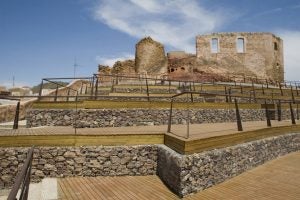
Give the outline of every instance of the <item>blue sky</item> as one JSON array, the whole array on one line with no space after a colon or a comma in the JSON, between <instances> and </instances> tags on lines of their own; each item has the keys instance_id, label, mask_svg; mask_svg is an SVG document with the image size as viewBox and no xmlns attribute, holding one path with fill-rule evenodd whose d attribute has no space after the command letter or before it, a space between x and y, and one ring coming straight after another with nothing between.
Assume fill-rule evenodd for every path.
<instances>
[{"instance_id":1,"label":"blue sky","mask_svg":"<svg viewBox=\"0 0 300 200\"><path fill-rule=\"evenodd\" d=\"M75 57L79 66L76 71L76 76L89 76L97 71L97 63L110 64L119 59L133 58L135 49L135 45L142 37L150 36L166 45L166 51L175 50L183 50L193 53L195 52L195 35L216 32L272 32L284 39L286 79L291 80L300 80L300 1L292 0L238 0L114 0L0 0L0 85L12 86L12 79L14 75L17 85L37 85L43 77L73 77L73 66Z\"/></svg>"}]
</instances>

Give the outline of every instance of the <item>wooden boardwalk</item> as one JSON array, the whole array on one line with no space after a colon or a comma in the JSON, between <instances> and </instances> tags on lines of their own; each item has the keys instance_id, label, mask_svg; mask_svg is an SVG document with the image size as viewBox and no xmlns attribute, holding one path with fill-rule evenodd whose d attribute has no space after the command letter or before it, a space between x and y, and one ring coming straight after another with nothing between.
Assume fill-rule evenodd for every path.
<instances>
[{"instance_id":1,"label":"wooden boardwalk","mask_svg":"<svg viewBox=\"0 0 300 200\"><path fill-rule=\"evenodd\" d=\"M186 199L201 199L214 200L218 199L231 200L253 200L251 199L260 200L300 200L300 152L295 152L279 158L275 160L267 162L267 163L240 175L216 186L203 191Z\"/></svg>"},{"instance_id":2,"label":"wooden boardwalk","mask_svg":"<svg viewBox=\"0 0 300 200\"><path fill-rule=\"evenodd\" d=\"M183 198L186 200L197 200L201 199L210 200L245 200L249 199L262 200L296 200L300 199L300 152L296 152L279 158L242 174L225 182L193 195ZM93 178L83 177L63 178L58 181L58 188L60 199L69 200L99 199L114 200L140 199L142 200L161 199L170 200L181 199L168 190L168 189L157 176L124 176L122 177L95 177Z\"/></svg>"}]
</instances>

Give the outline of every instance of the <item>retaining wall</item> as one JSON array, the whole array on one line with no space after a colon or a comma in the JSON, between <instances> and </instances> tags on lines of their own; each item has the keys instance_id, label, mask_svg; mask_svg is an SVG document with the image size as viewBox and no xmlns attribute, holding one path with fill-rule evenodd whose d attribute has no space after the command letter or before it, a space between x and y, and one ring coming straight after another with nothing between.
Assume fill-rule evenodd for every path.
<instances>
[{"instance_id":1,"label":"retaining wall","mask_svg":"<svg viewBox=\"0 0 300 200\"><path fill-rule=\"evenodd\" d=\"M195 153L191 155L182 155L163 145L118 146L110 147L106 146L72 147L36 147L34 153L32 165L32 181L38 181L46 177L94 176L151 175L157 174L166 184L171 189L180 196L185 196L215 185L244 172L267 161L286 154L292 152L300 150L300 133L293 133L254 141L225 148L217 149L200 153ZM28 148L16 147L10 148L0 148L0 189L11 187L19 170L20 170L24 162Z\"/></svg>"},{"instance_id":2,"label":"retaining wall","mask_svg":"<svg viewBox=\"0 0 300 200\"><path fill-rule=\"evenodd\" d=\"M33 110L29 110L26 115L27 127L50 126L73 126L76 118L76 127L81 128L110 127L135 126L142 125L163 125L168 123L169 115L169 109L81 109L77 111L68 109L35 109ZM194 124L209 123L234 122L236 119L235 109L191 109L189 113L190 123ZM243 121L256 121L265 120L265 109L241 109L240 114ZM174 109L172 115L172 124L186 124L188 114L187 110ZM290 119L290 114L289 110L282 110L282 119Z\"/></svg>"},{"instance_id":3,"label":"retaining wall","mask_svg":"<svg viewBox=\"0 0 300 200\"><path fill-rule=\"evenodd\" d=\"M114 147L102 146L97 147L93 146L85 147L36 147L34 151L32 165L32 174L31 178L35 183L45 177L93 176L92 177L98 176L145 175L152 175L156 174L157 162L157 145L142 145L140 146L118 146ZM29 148L13 147L11 148L0 148L0 189L11 187L19 170L20 170L26 158L26 155Z\"/></svg>"},{"instance_id":4,"label":"retaining wall","mask_svg":"<svg viewBox=\"0 0 300 200\"><path fill-rule=\"evenodd\" d=\"M284 135L250 142L233 146L200 153L195 153L191 155L182 155L165 146L161 146L158 150L157 172L160 177L174 192L180 196L185 196L189 194L197 192L222 182L250 169L282 155L292 152L300 150L300 133Z\"/></svg>"}]
</instances>

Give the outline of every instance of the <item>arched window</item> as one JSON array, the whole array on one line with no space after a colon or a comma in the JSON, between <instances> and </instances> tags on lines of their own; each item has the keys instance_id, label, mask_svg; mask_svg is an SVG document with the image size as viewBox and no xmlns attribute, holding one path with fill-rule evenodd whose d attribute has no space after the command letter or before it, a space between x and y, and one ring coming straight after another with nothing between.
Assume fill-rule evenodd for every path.
<instances>
[{"instance_id":1,"label":"arched window","mask_svg":"<svg viewBox=\"0 0 300 200\"><path fill-rule=\"evenodd\" d=\"M219 38L212 38L211 41L211 53L218 53L219 52L218 39Z\"/></svg>"},{"instance_id":2,"label":"arched window","mask_svg":"<svg viewBox=\"0 0 300 200\"><path fill-rule=\"evenodd\" d=\"M244 38L238 38L237 41L237 52L240 53L244 53L245 51L245 43Z\"/></svg>"}]
</instances>

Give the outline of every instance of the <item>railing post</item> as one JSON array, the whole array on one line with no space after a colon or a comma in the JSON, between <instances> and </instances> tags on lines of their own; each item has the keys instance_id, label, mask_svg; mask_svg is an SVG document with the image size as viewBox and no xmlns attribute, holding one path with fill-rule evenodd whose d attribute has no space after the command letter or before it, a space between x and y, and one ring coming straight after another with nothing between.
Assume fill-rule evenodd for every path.
<instances>
[{"instance_id":1,"label":"railing post","mask_svg":"<svg viewBox=\"0 0 300 200\"><path fill-rule=\"evenodd\" d=\"M241 119L240 115L239 110L238 104L236 98L234 100L235 104L236 114L237 125L238 129L238 131L243 131Z\"/></svg>"},{"instance_id":2,"label":"railing post","mask_svg":"<svg viewBox=\"0 0 300 200\"><path fill-rule=\"evenodd\" d=\"M147 98L149 102L150 100L149 93L148 80L146 76L146 86Z\"/></svg>"},{"instance_id":3,"label":"railing post","mask_svg":"<svg viewBox=\"0 0 300 200\"><path fill-rule=\"evenodd\" d=\"M293 110L292 105L292 104L293 103L289 102L290 111L291 115L291 120L293 125L296 124Z\"/></svg>"},{"instance_id":4,"label":"railing post","mask_svg":"<svg viewBox=\"0 0 300 200\"><path fill-rule=\"evenodd\" d=\"M253 80L252 78L252 89L254 102L256 102L256 93Z\"/></svg>"},{"instance_id":5,"label":"railing post","mask_svg":"<svg viewBox=\"0 0 300 200\"><path fill-rule=\"evenodd\" d=\"M277 104L277 116L278 114L277 118L278 116L278 121L281 121L281 114L282 116L281 107L281 101L279 100Z\"/></svg>"},{"instance_id":6,"label":"railing post","mask_svg":"<svg viewBox=\"0 0 300 200\"><path fill-rule=\"evenodd\" d=\"M40 85L39 94L39 99L38 97L39 101L41 98L43 86L43 78Z\"/></svg>"},{"instance_id":7,"label":"railing post","mask_svg":"<svg viewBox=\"0 0 300 200\"><path fill-rule=\"evenodd\" d=\"M271 127L271 122L269 114L269 112L266 100L265 101L265 110L267 122L267 126L270 127Z\"/></svg>"},{"instance_id":8,"label":"railing post","mask_svg":"<svg viewBox=\"0 0 300 200\"><path fill-rule=\"evenodd\" d=\"M291 84L291 94L293 103L295 104L295 99L292 86Z\"/></svg>"},{"instance_id":9,"label":"railing post","mask_svg":"<svg viewBox=\"0 0 300 200\"><path fill-rule=\"evenodd\" d=\"M80 93L81 94L82 94L83 88L83 82L81 82Z\"/></svg>"},{"instance_id":10,"label":"railing post","mask_svg":"<svg viewBox=\"0 0 300 200\"><path fill-rule=\"evenodd\" d=\"M262 83L262 94L265 95L264 87Z\"/></svg>"},{"instance_id":11,"label":"railing post","mask_svg":"<svg viewBox=\"0 0 300 200\"><path fill-rule=\"evenodd\" d=\"M169 93L171 93L170 89L171 87L171 81L169 79Z\"/></svg>"},{"instance_id":12,"label":"railing post","mask_svg":"<svg viewBox=\"0 0 300 200\"><path fill-rule=\"evenodd\" d=\"M229 100L230 104L232 102L231 93L231 88L228 89Z\"/></svg>"},{"instance_id":13,"label":"railing post","mask_svg":"<svg viewBox=\"0 0 300 200\"><path fill-rule=\"evenodd\" d=\"M171 104L169 114L168 128L167 131L169 133L171 133L171 127L172 119L172 115L173 101L173 97L171 100Z\"/></svg>"},{"instance_id":14,"label":"railing post","mask_svg":"<svg viewBox=\"0 0 300 200\"><path fill-rule=\"evenodd\" d=\"M225 85L224 91L225 89L224 93L225 91L225 100L228 104L229 101L228 100L227 87Z\"/></svg>"},{"instance_id":15,"label":"railing post","mask_svg":"<svg viewBox=\"0 0 300 200\"><path fill-rule=\"evenodd\" d=\"M57 85L55 93L55 96L54 101L56 102L57 101L58 91L58 85Z\"/></svg>"},{"instance_id":16,"label":"railing post","mask_svg":"<svg viewBox=\"0 0 300 200\"><path fill-rule=\"evenodd\" d=\"M298 121L299 119L299 110L298 103L297 101L296 108L296 117Z\"/></svg>"},{"instance_id":17,"label":"railing post","mask_svg":"<svg viewBox=\"0 0 300 200\"><path fill-rule=\"evenodd\" d=\"M70 89L68 89L67 96L67 103L69 101Z\"/></svg>"},{"instance_id":18,"label":"railing post","mask_svg":"<svg viewBox=\"0 0 300 200\"><path fill-rule=\"evenodd\" d=\"M13 129L18 129L19 115L20 105L20 101L18 101L16 108L14 122Z\"/></svg>"},{"instance_id":19,"label":"railing post","mask_svg":"<svg viewBox=\"0 0 300 200\"><path fill-rule=\"evenodd\" d=\"M85 93L86 95L88 91L86 90L88 90L88 86L89 85L85 84Z\"/></svg>"},{"instance_id":20,"label":"railing post","mask_svg":"<svg viewBox=\"0 0 300 200\"><path fill-rule=\"evenodd\" d=\"M28 200L28 193L30 180L31 170L32 160L34 147L28 150L27 157L21 170L15 180L15 182L9 194L7 199L10 200L16 200L19 190L21 191L19 198L20 199Z\"/></svg>"},{"instance_id":21,"label":"railing post","mask_svg":"<svg viewBox=\"0 0 300 200\"><path fill-rule=\"evenodd\" d=\"M93 95L94 91L94 86L95 76L93 75L91 83L91 98L93 98L94 94Z\"/></svg>"},{"instance_id":22,"label":"railing post","mask_svg":"<svg viewBox=\"0 0 300 200\"><path fill-rule=\"evenodd\" d=\"M74 132L76 136L77 132L77 123L78 109L78 91L76 91L75 104L76 105L75 110L75 116L73 116L74 120Z\"/></svg>"},{"instance_id":23,"label":"railing post","mask_svg":"<svg viewBox=\"0 0 300 200\"><path fill-rule=\"evenodd\" d=\"M95 90L95 94L94 99L97 100L98 92L98 77L96 77Z\"/></svg>"},{"instance_id":24,"label":"railing post","mask_svg":"<svg viewBox=\"0 0 300 200\"><path fill-rule=\"evenodd\" d=\"M281 91L281 96L283 96L283 92L282 88L281 83L279 83L280 93Z\"/></svg>"},{"instance_id":25,"label":"railing post","mask_svg":"<svg viewBox=\"0 0 300 200\"><path fill-rule=\"evenodd\" d=\"M189 137L189 131L190 117L190 111L188 106L187 122L187 135L186 139L190 138Z\"/></svg>"}]
</instances>

